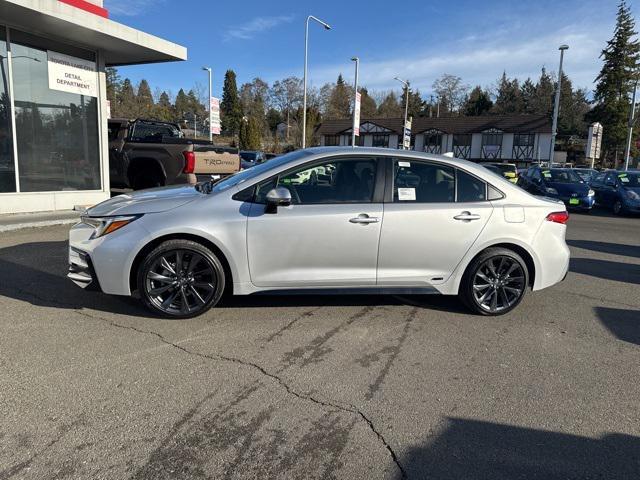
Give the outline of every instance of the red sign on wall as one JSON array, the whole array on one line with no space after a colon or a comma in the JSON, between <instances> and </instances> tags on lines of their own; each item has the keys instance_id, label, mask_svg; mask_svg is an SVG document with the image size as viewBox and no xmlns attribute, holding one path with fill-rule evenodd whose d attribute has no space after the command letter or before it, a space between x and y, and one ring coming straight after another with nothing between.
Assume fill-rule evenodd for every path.
<instances>
[{"instance_id":1,"label":"red sign on wall","mask_svg":"<svg viewBox=\"0 0 640 480\"><path fill-rule=\"evenodd\" d=\"M58 1L86 11L105 18L108 18L108 11L104 8L85 0L58 0Z\"/></svg>"}]
</instances>

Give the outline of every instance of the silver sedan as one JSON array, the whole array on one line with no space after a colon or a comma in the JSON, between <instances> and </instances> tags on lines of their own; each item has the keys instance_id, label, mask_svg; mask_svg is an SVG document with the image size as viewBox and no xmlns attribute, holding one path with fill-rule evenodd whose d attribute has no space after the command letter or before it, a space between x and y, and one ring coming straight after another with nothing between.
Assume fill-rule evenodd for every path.
<instances>
[{"instance_id":1,"label":"silver sedan","mask_svg":"<svg viewBox=\"0 0 640 480\"><path fill-rule=\"evenodd\" d=\"M517 306L528 289L539 290L563 280L569 267L569 251L564 240L568 216L562 202L533 196L475 163L437 155L386 149L337 147L298 150L216 182L145 190L115 197L91 208L70 231L68 277L81 287L98 289L108 294L131 295L136 289L145 305L156 314L182 319L201 314L217 304L224 293L246 295L261 292L302 291L309 293L432 293L458 296L472 311L486 315L504 314Z\"/></svg>"}]
</instances>

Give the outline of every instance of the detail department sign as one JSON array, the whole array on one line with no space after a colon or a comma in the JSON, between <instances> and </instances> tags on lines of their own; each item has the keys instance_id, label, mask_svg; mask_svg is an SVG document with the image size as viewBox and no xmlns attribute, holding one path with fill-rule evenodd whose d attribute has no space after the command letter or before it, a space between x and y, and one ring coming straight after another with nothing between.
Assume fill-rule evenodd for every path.
<instances>
[{"instance_id":1,"label":"detail department sign","mask_svg":"<svg viewBox=\"0 0 640 480\"><path fill-rule=\"evenodd\" d=\"M48 77L50 89L94 97L98 97L98 89L97 87L98 79L96 63L91 61L52 51L47 51Z\"/></svg>"}]
</instances>

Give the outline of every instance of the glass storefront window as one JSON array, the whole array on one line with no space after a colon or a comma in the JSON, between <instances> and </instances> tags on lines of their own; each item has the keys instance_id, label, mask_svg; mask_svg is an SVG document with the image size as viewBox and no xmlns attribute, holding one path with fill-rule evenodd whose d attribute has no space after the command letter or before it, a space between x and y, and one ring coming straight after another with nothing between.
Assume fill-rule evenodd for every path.
<instances>
[{"instance_id":1,"label":"glass storefront window","mask_svg":"<svg viewBox=\"0 0 640 480\"><path fill-rule=\"evenodd\" d=\"M24 33L11 30L10 46L12 55L12 69L20 192L76 190L95 190L100 188L100 160L99 152L97 98L78 94L49 89L47 55L47 48L53 50L89 60L95 60L93 53L70 51L58 45L52 46L50 42Z\"/></svg>"},{"instance_id":2,"label":"glass storefront window","mask_svg":"<svg viewBox=\"0 0 640 480\"><path fill-rule=\"evenodd\" d=\"M0 134L0 193L5 192L16 192L15 177L15 168L13 156L13 144L11 124L11 107L9 93L9 74L5 28L0 25Z\"/></svg>"}]
</instances>

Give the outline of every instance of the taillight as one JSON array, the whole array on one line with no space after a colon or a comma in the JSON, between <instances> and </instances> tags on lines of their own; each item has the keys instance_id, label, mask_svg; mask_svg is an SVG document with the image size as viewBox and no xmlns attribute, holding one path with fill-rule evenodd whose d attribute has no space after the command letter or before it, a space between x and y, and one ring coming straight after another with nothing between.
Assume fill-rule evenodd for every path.
<instances>
[{"instance_id":1,"label":"taillight","mask_svg":"<svg viewBox=\"0 0 640 480\"><path fill-rule=\"evenodd\" d=\"M183 155L185 159L185 164L183 172L189 174L194 173L195 169L195 153L191 151L185 151L184 150Z\"/></svg>"},{"instance_id":2,"label":"taillight","mask_svg":"<svg viewBox=\"0 0 640 480\"><path fill-rule=\"evenodd\" d=\"M569 219L569 215L567 211L563 211L561 212L554 212L549 214L546 218L546 220L553 222L562 224L566 224Z\"/></svg>"}]
</instances>

